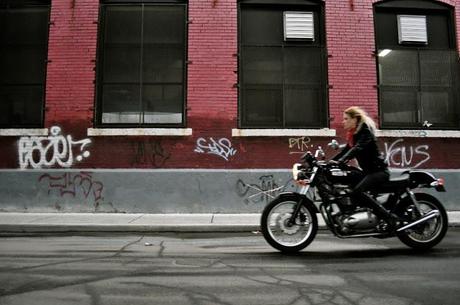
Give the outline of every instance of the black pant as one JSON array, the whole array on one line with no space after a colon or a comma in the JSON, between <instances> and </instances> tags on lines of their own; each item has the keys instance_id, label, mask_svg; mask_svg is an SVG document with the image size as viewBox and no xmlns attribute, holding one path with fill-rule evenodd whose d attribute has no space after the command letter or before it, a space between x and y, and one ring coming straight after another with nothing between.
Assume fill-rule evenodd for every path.
<instances>
[{"instance_id":1,"label":"black pant","mask_svg":"<svg viewBox=\"0 0 460 305\"><path fill-rule=\"evenodd\" d=\"M373 190L377 188L381 184L389 180L389 174L388 170L384 170L386 171L382 171L366 174L364 177L354 188L353 192L364 192Z\"/></svg>"},{"instance_id":2,"label":"black pant","mask_svg":"<svg viewBox=\"0 0 460 305\"><path fill-rule=\"evenodd\" d=\"M389 180L389 174L388 170L384 170L386 171L381 171L367 174L354 188L351 194L352 200L357 204L363 205L371 208L380 218L387 219L390 217L390 213L385 209L371 196L367 192L378 188L379 185Z\"/></svg>"}]
</instances>

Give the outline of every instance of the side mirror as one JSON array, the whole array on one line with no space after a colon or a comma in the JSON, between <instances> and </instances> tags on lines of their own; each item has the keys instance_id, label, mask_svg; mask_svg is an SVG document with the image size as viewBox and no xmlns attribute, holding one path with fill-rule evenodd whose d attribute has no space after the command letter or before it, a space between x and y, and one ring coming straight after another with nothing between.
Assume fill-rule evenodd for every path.
<instances>
[{"instance_id":1,"label":"side mirror","mask_svg":"<svg viewBox=\"0 0 460 305\"><path fill-rule=\"evenodd\" d=\"M328 142L328 146L335 150L337 150L339 148L339 144L337 140L333 139L329 144Z\"/></svg>"},{"instance_id":2,"label":"side mirror","mask_svg":"<svg viewBox=\"0 0 460 305\"><path fill-rule=\"evenodd\" d=\"M343 148L347 145L345 144L339 144L337 140L333 139L329 144L328 142L328 146L335 150Z\"/></svg>"}]
</instances>

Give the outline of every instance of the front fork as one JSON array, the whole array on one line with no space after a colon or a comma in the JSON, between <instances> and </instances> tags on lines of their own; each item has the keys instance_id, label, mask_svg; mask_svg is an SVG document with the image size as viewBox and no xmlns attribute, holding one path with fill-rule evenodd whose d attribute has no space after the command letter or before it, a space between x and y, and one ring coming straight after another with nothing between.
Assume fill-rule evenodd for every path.
<instances>
[{"instance_id":1,"label":"front fork","mask_svg":"<svg viewBox=\"0 0 460 305\"><path fill-rule=\"evenodd\" d=\"M291 216L287 223L287 226L291 227L291 226L295 225L295 221L299 213L302 206L302 203L303 199L301 198L298 203L297 203ZM314 179L316 175L316 173L318 169L317 167L314 167L310 179L309 184L305 185L302 185L299 191L299 194L303 195L307 195L309 191L311 186L310 184Z\"/></svg>"}]
</instances>

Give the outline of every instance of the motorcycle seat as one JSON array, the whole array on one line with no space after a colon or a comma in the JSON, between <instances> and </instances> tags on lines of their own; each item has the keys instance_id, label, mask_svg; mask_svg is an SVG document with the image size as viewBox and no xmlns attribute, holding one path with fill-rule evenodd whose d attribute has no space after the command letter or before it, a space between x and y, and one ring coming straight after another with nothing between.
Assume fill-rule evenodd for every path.
<instances>
[{"instance_id":1,"label":"motorcycle seat","mask_svg":"<svg viewBox=\"0 0 460 305\"><path fill-rule=\"evenodd\" d=\"M410 179L409 175L402 175L402 176L391 178L387 181L385 182L381 185L381 189L385 190L386 191L390 191L398 189L405 189L410 186Z\"/></svg>"}]
</instances>

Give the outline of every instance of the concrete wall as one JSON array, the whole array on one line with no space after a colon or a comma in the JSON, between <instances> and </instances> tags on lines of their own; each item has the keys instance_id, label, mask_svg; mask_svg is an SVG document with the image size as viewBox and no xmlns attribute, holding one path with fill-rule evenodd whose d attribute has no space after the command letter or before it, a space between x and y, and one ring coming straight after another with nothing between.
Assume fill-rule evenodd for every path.
<instances>
[{"instance_id":1,"label":"concrete wall","mask_svg":"<svg viewBox=\"0 0 460 305\"><path fill-rule=\"evenodd\" d=\"M105 170L83 171L74 170L58 171L47 170L31 171L13 171L1 170L0 175L0 211L13 212L94 212L159 213L259 213L274 196L284 191L294 191L296 187L287 170ZM431 192L445 204L446 208L453 210L460 210L460 194L455 190L460 181L460 171L434 171L435 176L443 176L446 180L447 193Z\"/></svg>"}]
</instances>

